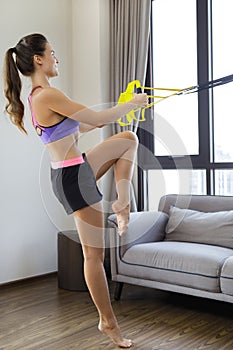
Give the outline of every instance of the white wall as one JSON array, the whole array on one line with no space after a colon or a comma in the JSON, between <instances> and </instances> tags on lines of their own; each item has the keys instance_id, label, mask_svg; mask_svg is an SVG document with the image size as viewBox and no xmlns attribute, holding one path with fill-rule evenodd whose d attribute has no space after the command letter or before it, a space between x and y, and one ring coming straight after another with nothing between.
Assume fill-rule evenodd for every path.
<instances>
[{"instance_id":1,"label":"white wall","mask_svg":"<svg viewBox=\"0 0 233 350\"><path fill-rule=\"evenodd\" d=\"M73 97L85 105L96 110L105 107L103 102L107 102L109 98L108 87L109 63L109 48L108 44L109 36L109 21L108 17L109 5L109 0L73 0L73 39L72 43L73 55L73 77ZM80 143L80 147L84 150L95 145L101 140L101 133L98 129L88 134L83 136Z\"/></svg>"},{"instance_id":2,"label":"white wall","mask_svg":"<svg viewBox=\"0 0 233 350\"><path fill-rule=\"evenodd\" d=\"M27 109L25 124L30 136L23 136L9 121L7 117L3 112L5 102L2 91L4 86L0 79L0 114L0 160L1 164L0 199L0 284L11 281L55 271L57 267L57 231L64 229L69 229L74 227L72 218L67 216L54 197L51 188L49 178L49 160L42 144L35 133L31 125L29 113ZM101 49L100 11L103 19L102 7L108 0L42 0L38 3L34 0L1 0L0 7L0 69L2 70L4 52L10 47L14 46L21 37L32 32L39 32L45 35L53 46L60 61L60 77L53 80L53 84L81 102L90 106L101 102L101 64L100 55L104 55ZM83 148L88 148L102 138L100 132L85 138ZM22 97L27 105L27 96L30 89L30 82L25 79Z\"/></svg>"}]
</instances>

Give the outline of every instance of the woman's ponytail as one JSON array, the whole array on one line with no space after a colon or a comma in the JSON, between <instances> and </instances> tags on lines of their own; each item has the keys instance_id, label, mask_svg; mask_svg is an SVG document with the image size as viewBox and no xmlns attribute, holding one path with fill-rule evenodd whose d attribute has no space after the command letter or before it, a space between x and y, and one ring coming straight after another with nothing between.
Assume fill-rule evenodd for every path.
<instances>
[{"instance_id":1,"label":"woman's ponytail","mask_svg":"<svg viewBox=\"0 0 233 350\"><path fill-rule=\"evenodd\" d=\"M5 83L4 92L8 102L7 103L5 109L9 115L12 122L14 124L23 132L27 134L26 130L25 130L23 121L24 113L24 105L20 98L22 85L18 70L13 56L16 52L16 48L11 48L5 53L4 70L4 81Z\"/></svg>"},{"instance_id":2,"label":"woman's ponytail","mask_svg":"<svg viewBox=\"0 0 233 350\"><path fill-rule=\"evenodd\" d=\"M35 69L34 62L34 55L43 56L48 42L46 38L41 34L35 33L26 36L21 39L14 48L10 48L5 54L4 71L4 76L5 86L4 91L7 99L7 103L5 109L9 115L11 120L19 129L25 133L27 133L24 127L23 119L24 115L24 105L20 99L22 83L19 73L19 71L22 75L30 77L34 73Z\"/></svg>"}]
</instances>

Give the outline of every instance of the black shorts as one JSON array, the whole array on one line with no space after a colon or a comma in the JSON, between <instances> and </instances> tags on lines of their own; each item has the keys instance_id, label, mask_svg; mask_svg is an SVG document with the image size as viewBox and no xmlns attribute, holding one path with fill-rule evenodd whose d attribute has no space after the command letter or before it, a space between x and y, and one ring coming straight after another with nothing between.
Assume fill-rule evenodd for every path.
<instances>
[{"instance_id":1,"label":"black shorts","mask_svg":"<svg viewBox=\"0 0 233 350\"><path fill-rule=\"evenodd\" d=\"M81 164L74 165L67 167L55 169L51 168L51 175L52 187L55 195L59 201L63 206L67 214L69 215L76 211L93 204L98 202L102 200L102 195L97 186L95 177L91 167L87 161L85 154L83 154L85 162Z\"/></svg>"}]
</instances>

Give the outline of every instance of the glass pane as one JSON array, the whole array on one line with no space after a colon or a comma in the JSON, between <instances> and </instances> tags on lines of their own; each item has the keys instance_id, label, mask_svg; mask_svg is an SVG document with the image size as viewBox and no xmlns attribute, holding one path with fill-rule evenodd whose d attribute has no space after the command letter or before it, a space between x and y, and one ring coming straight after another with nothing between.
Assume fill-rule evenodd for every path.
<instances>
[{"instance_id":1,"label":"glass pane","mask_svg":"<svg viewBox=\"0 0 233 350\"><path fill-rule=\"evenodd\" d=\"M160 198L164 195L169 194L193 194L206 195L206 172L204 169L198 170L164 170L148 170L148 183L149 193L148 204L149 210L157 210Z\"/></svg>"},{"instance_id":2,"label":"glass pane","mask_svg":"<svg viewBox=\"0 0 233 350\"><path fill-rule=\"evenodd\" d=\"M226 195L232 196L233 194L233 170L224 170L220 169L222 170L215 170L215 194L218 195Z\"/></svg>"},{"instance_id":3,"label":"glass pane","mask_svg":"<svg viewBox=\"0 0 233 350\"><path fill-rule=\"evenodd\" d=\"M233 0L213 0L212 8L213 6L213 75L214 79L217 79L227 75L233 74L232 64L233 60L233 47L231 43L232 39L233 29L232 12L233 14ZM233 139L232 135L233 125L233 103L232 99L233 93L233 83L229 83L227 84L213 89L214 103L214 142L215 150L214 154L216 162L233 162Z\"/></svg>"},{"instance_id":4,"label":"glass pane","mask_svg":"<svg viewBox=\"0 0 233 350\"><path fill-rule=\"evenodd\" d=\"M155 87L176 88L184 88L197 84L197 66L196 23L196 0L157 0L152 2L153 28L153 61L154 83ZM169 98L155 105L155 155L160 156L190 154L198 154L199 145L198 140L198 105L197 94L192 94L188 95L182 95ZM166 133L160 128L165 124ZM161 95L162 91L155 91L155 94ZM173 145L177 143L181 146Z\"/></svg>"}]
</instances>

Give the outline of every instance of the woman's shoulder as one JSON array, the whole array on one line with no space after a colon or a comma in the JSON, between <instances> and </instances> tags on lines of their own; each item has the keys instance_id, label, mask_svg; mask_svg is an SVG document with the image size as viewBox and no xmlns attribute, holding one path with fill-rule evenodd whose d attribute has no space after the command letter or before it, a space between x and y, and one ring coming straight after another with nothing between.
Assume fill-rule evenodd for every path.
<instances>
[{"instance_id":1,"label":"woman's shoulder","mask_svg":"<svg viewBox=\"0 0 233 350\"><path fill-rule=\"evenodd\" d=\"M37 99L41 101L39 102L43 102L45 103L49 101L52 102L50 101L64 100L69 99L67 95L57 88L53 87L43 87L37 95Z\"/></svg>"},{"instance_id":2,"label":"woman's shoulder","mask_svg":"<svg viewBox=\"0 0 233 350\"><path fill-rule=\"evenodd\" d=\"M35 96L34 100L34 104L35 106L38 102L38 105L42 105L46 108L54 112L67 117L71 116L76 113L83 109L87 108L86 107L76 102L71 99L64 93L60 90L56 88L52 87L45 87L41 89L41 91Z\"/></svg>"},{"instance_id":3,"label":"woman's shoulder","mask_svg":"<svg viewBox=\"0 0 233 350\"><path fill-rule=\"evenodd\" d=\"M60 89L53 87L43 87L40 92L41 97L45 97L47 96L51 97L55 96L53 97L60 96L58 97L64 96L64 97L66 96Z\"/></svg>"}]
</instances>

